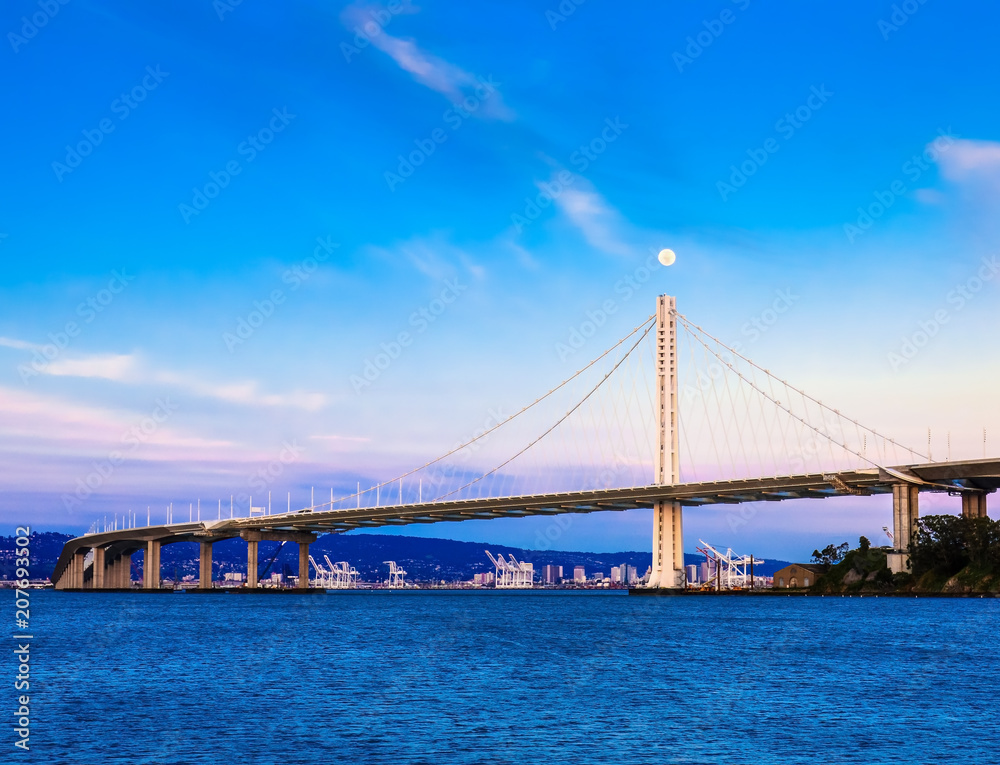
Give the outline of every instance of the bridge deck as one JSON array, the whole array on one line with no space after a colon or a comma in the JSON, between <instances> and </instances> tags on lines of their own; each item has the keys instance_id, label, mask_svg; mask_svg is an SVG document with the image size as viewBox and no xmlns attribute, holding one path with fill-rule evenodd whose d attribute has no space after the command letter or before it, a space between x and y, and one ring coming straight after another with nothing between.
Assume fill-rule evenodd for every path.
<instances>
[{"instance_id":1,"label":"bridge deck","mask_svg":"<svg viewBox=\"0 0 1000 765\"><path fill-rule=\"evenodd\" d=\"M876 468L832 473L766 477L749 479L635 487L500 498L473 499L322 511L303 510L269 516L141 527L87 535L67 541L53 573L53 582L61 576L74 553L81 548L107 547L113 555L139 550L149 539L165 544L183 541L216 541L240 536L244 531L340 533L356 529L421 523L627 510L653 507L656 502L673 501L685 506L723 505L795 499L820 499L835 496L859 496L891 493L893 485L907 480L918 484L921 491L949 491L978 490L991 492L1000 487L1000 459L907 465L883 470Z\"/></svg>"}]
</instances>

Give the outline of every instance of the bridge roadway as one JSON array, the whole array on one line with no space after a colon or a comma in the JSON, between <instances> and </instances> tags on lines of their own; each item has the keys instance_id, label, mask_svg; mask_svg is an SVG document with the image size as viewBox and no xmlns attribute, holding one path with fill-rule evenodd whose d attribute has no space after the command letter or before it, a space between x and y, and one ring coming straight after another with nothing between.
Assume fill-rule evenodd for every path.
<instances>
[{"instance_id":1,"label":"bridge roadway","mask_svg":"<svg viewBox=\"0 0 1000 765\"><path fill-rule=\"evenodd\" d=\"M67 541L51 577L58 589L102 589L131 587L130 560L133 553L143 548L157 571L155 580L145 577L145 588L159 588L159 552L161 545L190 540L201 543L201 587L211 587L211 543L240 536L248 541L248 585L256 586L257 543L264 540L299 542L301 570L308 571L308 546L317 533L340 533L355 529L407 524L653 508L657 502L672 502L687 507L893 493L894 545L904 555L917 518L917 496L920 491L948 492L962 495L962 513L973 517L986 516L986 495L1000 488L1000 459L913 464L885 469L875 468L826 473L637 487L485 499L473 499L318 511L308 508L288 513L242 518L148 526L86 535ZM94 549L94 565L84 570L83 559L89 549Z\"/></svg>"}]
</instances>

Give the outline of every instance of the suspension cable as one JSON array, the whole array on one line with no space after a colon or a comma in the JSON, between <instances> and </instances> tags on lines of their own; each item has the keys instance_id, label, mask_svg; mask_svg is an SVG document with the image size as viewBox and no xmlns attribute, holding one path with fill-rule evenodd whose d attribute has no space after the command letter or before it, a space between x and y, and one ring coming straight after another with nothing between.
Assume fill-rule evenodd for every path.
<instances>
[{"instance_id":1,"label":"suspension cable","mask_svg":"<svg viewBox=\"0 0 1000 765\"><path fill-rule=\"evenodd\" d=\"M553 425L526 446L498 466L473 480L435 499L434 501L444 499L471 486L484 478L495 473L520 456L558 427L597 391L604 382L610 377L638 346L653 328L655 321L651 321L642 334L629 350L580 401L572 407ZM636 329L630 335L635 333Z\"/></svg>"},{"instance_id":2,"label":"suspension cable","mask_svg":"<svg viewBox=\"0 0 1000 765\"><path fill-rule=\"evenodd\" d=\"M444 454L424 464L398 476L394 477L362 491L341 497L335 502L341 502L359 497L385 485L392 484L446 459L487 436L531 409L571 382L596 364L638 332L646 327L643 337L648 333L652 326L654 315L650 315L640 324L604 352L574 374L536 400L497 424ZM332 511L334 503L331 502L330 506Z\"/></svg>"},{"instance_id":3,"label":"suspension cable","mask_svg":"<svg viewBox=\"0 0 1000 765\"><path fill-rule=\"evenodd\" d=\"M846 419L865 430L877 436L887 438L873 429L861 424L856 420L849 418L798 388L779 378L709 333L699 326L692 323L683 315L678 312L674 311L674 315L683 322L688 329L693 328L726 350L762 372L769 377L779 381L789 389L793 390L816 404L822 409L833 413L839 418ZM721 358L718 353L709 348L702 340L692 333L700 343L728 367L736 371L732 364ZM911 453L930 461L930 457L902 444L897 444ZM877 464L863 457L865 461L874 465ZM737 371L741 379L746 379ZM891 442L895 444L894 439L887 439ZM811 428L815 430L809 423L805 423Z\"/></svg>"}]
</instances>

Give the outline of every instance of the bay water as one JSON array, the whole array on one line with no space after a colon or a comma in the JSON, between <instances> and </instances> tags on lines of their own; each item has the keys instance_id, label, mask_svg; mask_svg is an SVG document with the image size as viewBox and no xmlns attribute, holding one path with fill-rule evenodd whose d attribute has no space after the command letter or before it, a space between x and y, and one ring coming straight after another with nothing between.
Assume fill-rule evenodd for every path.
<instances>
[{"instance_id":1,"label":"bay water","mask_svg":"<svg viewBox=\"0 0 1000 765\"><path fill-rule=\"evenodd\" d=\"M313 595L236 595L85 593L32 593L31 753L6 760L45 763L568 763L1000 763L996 695L1000 687L1000 600L978 599L738 596L635 597L620 591L362 591Z\"/></svg>"}]
</instances>

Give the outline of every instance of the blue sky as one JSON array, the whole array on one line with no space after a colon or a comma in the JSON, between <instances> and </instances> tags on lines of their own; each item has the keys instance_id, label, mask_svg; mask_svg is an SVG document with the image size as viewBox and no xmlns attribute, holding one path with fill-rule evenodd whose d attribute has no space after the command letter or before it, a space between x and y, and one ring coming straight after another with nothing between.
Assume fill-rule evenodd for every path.
<instances>
[{"instance_id":1,"label":"blue sky","mask_svg":"<svg viewBox=\"0 0 1000 765\"><path fill-rule=\"evenodd\" d=\"M680 310L721 338L747 343L754 359L860 419L914 444L931 432L939 455L949 431L956 456L981 456L983 427L1000 439L996 389L1000 175L1000 126L995 101L994 8L971 3L815 3L777 7L753 0L624 8L600 2L458 4L200 3L19 2L3 11L2 85L12 114L0 127L4 178L0 211L0 513L6 523L82 532L97 518L151 505L151 512L242 493L291 444L294 455L266 488L302 506L310 494L384 480L442 453L482 424L493 406L513 411L548 390L652 313L656 294L676 294ZM763 556L802 557L820 543L876 533L890 518L885 500L769 504L737 530L709 510L686 514L687 550L700 536ZM559 547L592 550L648 548L648 514L581 516L560 532ZM421 534L534 546L543 521L527 520L421 526ZM559 346L608 299L617 310L578 353L560 354ZM627 299L617 287L663 246L677 251L676 265L656 269ZM127 458L83 500L65 500L110 452L125 446ZM793 306L751 342L746 328L783 290L796 296ZM367 366L405 331L411 340L386 369L358 388ZM924 324L934 335L911 359L899 355ZM127 439L151 417L150 432ZM51 360L35 355L61 343ZM926 506L954 510L945 498Z\"/></svg>"}]
</instances>

